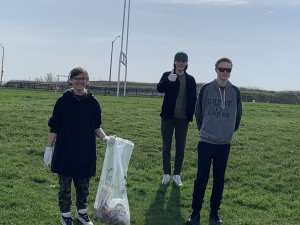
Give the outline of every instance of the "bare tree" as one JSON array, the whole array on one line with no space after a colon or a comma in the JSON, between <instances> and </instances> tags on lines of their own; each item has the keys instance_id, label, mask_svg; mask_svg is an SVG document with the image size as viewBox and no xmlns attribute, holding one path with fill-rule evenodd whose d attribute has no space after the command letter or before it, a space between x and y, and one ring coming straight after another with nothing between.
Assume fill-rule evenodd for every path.
<instances>
[{"instance_id":1,"label":"bare tree","mask_svg":"<svg viewBox=\"0 0 300 225\"><path fill-rule=\"evenodd\" d=\"M44 78L46 82L52 82L56 81L56 80L53 74L51 73L47 73Z\"/></svg>"}]
</instances>

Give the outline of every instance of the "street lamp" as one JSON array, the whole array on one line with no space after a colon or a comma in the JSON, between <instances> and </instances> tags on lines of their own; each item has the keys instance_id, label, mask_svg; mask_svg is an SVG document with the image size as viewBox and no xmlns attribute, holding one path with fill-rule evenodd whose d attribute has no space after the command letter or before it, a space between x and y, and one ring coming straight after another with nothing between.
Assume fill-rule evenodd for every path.
<instances>
[{"instance_id":1,"label":"street lamp","mask_svg":"<svg viewBox=\"0 0 300 225\"><path fill-rule=\"evenodd\" d=\"M0 45L2 48L2 61L1 74L1 78L0 85L2 85L2 79L4 71L3 70L4 54L4 47L1 43Z\"/></svg>"},{"instance_id":2,"label":"street lamp","mask_svg":"<svg viewBox=\"0 0 300 225\"><path fill-rule=\"evenodd\" d=\"M110 90L111 76L112 67L112 63L113 49L114 42L117 41L115 40L121 36L119 34L118 37L117 35L113 41L112 40L111 52L110 67L109 77L108 90Z\"/></svg>"},{"instance_id":3,"label":"street lamp","mask_svg":"<svg viewBox=\"0 0 300 225\"><path fill-rule=\"evenodd\" d=\"M127 0L124 0L124 7L123 16L122 29L122 33L121 38L122 36L121 43L120 53L119 62L118 76L117 91L117 95L119 98L120 80L120 76L121 66L121 62L125 67L125 72L124 91L124 98L126 94L126 85L127 67L127 58L128 42L129 24L130 5L130 0L128 2L128 7L127 4ZM124 35L125 17L126 13L128 17L126 23L127 27L126 36L126 52L123 52L123 41ZM127 14L126 11L126 7L127 9Z\"/></svg>"}]
</instances>

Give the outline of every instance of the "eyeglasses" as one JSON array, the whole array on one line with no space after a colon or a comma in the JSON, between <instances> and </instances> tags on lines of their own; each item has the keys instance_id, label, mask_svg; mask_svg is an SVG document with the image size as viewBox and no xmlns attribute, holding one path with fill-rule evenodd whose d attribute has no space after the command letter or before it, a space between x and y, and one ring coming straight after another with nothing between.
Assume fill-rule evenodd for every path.
<instances>
[{"instance_id":1,"label":"eyeglasses","mask_svg":"<svg viewBox=\"0 0 300 225\"><path fill-rule=\"evenodd\" d=\"M74 77L70 79L73 79L71 80L80 81L84 81L88 79L85 77Z\"/></svg>"},{"instance_id":2,"label":"eyeglasses","mask_svg":"<svg viewBox=\"0 0 300 225\"><path fill-rule=\"evenodd\" d=\"M230 68L226 68L218 67L218 70L221 72L225 72L225 71L229 73L233 70Z\"/></svg>"}]
</instances>

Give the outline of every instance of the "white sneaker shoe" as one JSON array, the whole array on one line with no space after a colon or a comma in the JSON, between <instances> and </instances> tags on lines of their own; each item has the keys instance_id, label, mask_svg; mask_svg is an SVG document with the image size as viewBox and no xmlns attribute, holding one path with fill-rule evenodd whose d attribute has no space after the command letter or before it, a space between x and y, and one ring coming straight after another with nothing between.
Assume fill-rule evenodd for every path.
<instances>
[{"instance_id":1,"label":"white sneaker shoe","mask_svg":"<svg viewBox=\"0 0 300 225\"><path fill-rule=\"evenodd\" d=\"M87 213L82 214L78 212L77 211L77 215L76 216L79 221L84 225L93 225L92 221L90 220L87 214Z\"/></svg>"},{"instance_id":2,"label":"white sneaker shoe","mask_svg":"<svg viewBox=\"0 0 300 225\"><path fill-rule=\"evenodd\" d=\"M163 177L162 184L165 185L169 183L170 179L170 175L168 174L164 174Z\"/></svg>"},{"instance_id":3,"label":"white sneaker shoe","mask_svg":"<svg viewBox=\"0 0 300 225\"><path fill-rule=\"evenodd\" d=\"M181 179L180 175L174 175L173 178L173 180L177 186L182 186L183 184L181 180Z\"/></svg>"},{"instance_id":4,"label":"white sneaker shoe","mask_svg":"<svg viewBox=\"0 0 300 225\"><path fill-rule=\"evenodd\" d=\"M73 225L73 220L71 216L71 213L63 213L65 214L63 215L61 215L61 224L64 225ZM67 214L67 217L66 215Z\"/></svg>"}]
</instances>

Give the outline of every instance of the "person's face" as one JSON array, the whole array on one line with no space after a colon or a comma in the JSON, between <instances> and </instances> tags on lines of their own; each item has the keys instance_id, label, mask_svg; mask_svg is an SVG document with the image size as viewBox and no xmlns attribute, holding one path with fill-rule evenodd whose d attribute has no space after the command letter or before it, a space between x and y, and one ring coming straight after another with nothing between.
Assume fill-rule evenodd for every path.
<instances>
[{"instance_id":1,"label":"person's face","mask_svg":"<svg viewBox=\"0 0 300 225\"><path fill-rule=\"evenodd\" d=\"M226 81L230 78L231 70L232 66L231 63L226 62L222 62L220 63L219 63L217 67L216 66L215 70L217 74L217 79L219 79L221 81Z\"/></svg>"},{"instance_id":2,"label":"person's face","mask_svg":"<svg viewBox=\"0 0 300 225\"><path fill-rule=\"evenodd\" d=\"M70 79L71 84L74 89L78 91L83 91L87 85L88 83L88 79L89 81L88 77L83 74L80 74Z\"/></svg>"},{"instance_id":3,"label":"person's face","mask_svg":"<svg viewBox=\"0 0 300 225\"><path fill-rule=\"evenodd\" d=\"M188 63L188 61L184 60L175 60L174 63L176 67L177 70L182 71L184 70Z\"/></svg>"}]
</instances>

